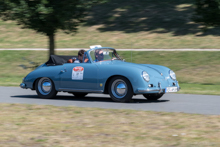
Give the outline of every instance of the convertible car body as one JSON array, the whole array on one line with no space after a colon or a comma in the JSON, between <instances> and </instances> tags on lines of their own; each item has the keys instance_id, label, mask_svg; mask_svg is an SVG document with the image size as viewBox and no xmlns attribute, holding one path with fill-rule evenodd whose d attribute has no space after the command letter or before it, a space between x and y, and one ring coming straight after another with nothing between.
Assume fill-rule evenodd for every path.
<instances>
[{"instance_id":1,"label":"convertible car body","mask_svg":"<svg viewBox=\"0 0 220 147\"><path fill-rule=\"evenodd\" d=\"M20 85L20 87L25 89L29 88L36 91L39 97L46 98L54 98L58 92L68 92L73 94L78 97L82 97L89 93L99 93L110 94L112 100L119 102L129 102L132 98L133 95L143 94L148 100L156 100L162 97L164 93L172 92L176 92L180 90L180 88L174 72L168 68L163 66L158 65L146 64L138 64L126 62L120 58L115 49L108 47L104 47L96 46L84 53L83 62L87 58L86 62L78 63L67 63L68 59L72 58L74 56L60 56L52 55L48 61L37 68L26 76L23 81Z\"/></svg>"}]
</instances>

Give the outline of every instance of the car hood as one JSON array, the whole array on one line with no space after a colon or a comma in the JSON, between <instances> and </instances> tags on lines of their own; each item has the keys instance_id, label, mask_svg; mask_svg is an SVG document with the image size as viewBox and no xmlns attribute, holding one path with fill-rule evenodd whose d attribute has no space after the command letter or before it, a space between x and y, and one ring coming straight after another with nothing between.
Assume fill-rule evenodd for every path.
<instances>
[{"instance_id":1,"label":"car hood","mask_svg":"<svg viewBox=\"0 0 220 147\"><path fill-rule=\"evenodd\" d=\"M126 62L115 60L111 61L102 62L99 64L105 64L117 66L127 66L133 68L137 68L141 69L145 71L150 75L158 78L163 78L169 76L169 71L170 69L164 66L157 65L151 64L138 64L134 63Z\"/></svg>"}]
</instances>

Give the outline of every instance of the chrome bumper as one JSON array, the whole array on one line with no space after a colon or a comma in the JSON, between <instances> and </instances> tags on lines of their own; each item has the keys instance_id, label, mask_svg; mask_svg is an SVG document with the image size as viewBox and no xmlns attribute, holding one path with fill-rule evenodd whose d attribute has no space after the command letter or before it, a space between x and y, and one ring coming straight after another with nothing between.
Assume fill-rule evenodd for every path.
<instances>
[{"instance_id":1,"label":"chrome bumper","mask_svg":"<svg viewBox=\"0 0 220 147\"><path fill-rule=\"evenodd\" d=\"M148 89L138 89L138 92L141 92L139 93L143 92L144 93L149 92L153 92L164 93L165 91L165 89L158 89L160 88L155 89L151 89L147 88Z\"/></svg>"},{"instance_id":2,"label":"chrome bumper","mask_svg":"<svg viewBox=\"0 0 220 147\"><path fill-rule=\"evenodd\" d=\"M139 89L137 90L139 94L140 93L165 93L165 89L159 88L149 88L145 89ZM180 87L177 87L177 91L181 90L180 89Z\"/></svg>"}]
</instances>

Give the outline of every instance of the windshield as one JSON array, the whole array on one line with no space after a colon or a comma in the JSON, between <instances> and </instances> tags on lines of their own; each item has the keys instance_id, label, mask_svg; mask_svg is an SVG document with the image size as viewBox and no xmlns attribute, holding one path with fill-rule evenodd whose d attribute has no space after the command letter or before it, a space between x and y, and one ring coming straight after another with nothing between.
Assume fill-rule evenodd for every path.
<instances>
[{"instance_id":1,"label":"windshield","mask_svg":"<svg viewBox=\"0 0 220 147\"><path fill-rule=\"evenodd\" d=\"M94 63L95 62L105 61L112 60L121 60L115 50L109 49L95 49L97 50L92 50L90 53L90 55Z\"/></svg>"}]
</instances>

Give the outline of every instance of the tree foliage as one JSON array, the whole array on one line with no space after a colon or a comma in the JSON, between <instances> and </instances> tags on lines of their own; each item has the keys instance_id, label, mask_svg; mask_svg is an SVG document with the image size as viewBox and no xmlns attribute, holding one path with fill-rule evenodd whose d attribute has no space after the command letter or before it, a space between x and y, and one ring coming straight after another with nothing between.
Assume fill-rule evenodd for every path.
<instances>
[{"instance_id":1,"label":"tree foliage","mask_svg":"<svg viewBox=\"0 0 220 147\"><path fill-rule=\"evenodd\" d=\"M211 26L218 27L220 26L220 0L195 0L195 15L194 13L193 19L194 21L206 26L207 27Z\"/></svg>"},{"instance_id":2,"label":"tree foliage","mask_svg":"<svg viewBox=\"0 0 220 147\"><path fill-rule=\"evenodd\" d=\"M18 25L20 25L24 28L32 29L49 37L50 54L54 54L54 49L55 47L54 42L54 38L55 34L58 30L62 30L66 33L73 33L77 31L77 27L82 21L83 23L86 13L86 11L94 5L100 3L104 2L106 0L0 0L0 16L4 20L12 20L16 21Z\"/></svg>"}]
</instances>

